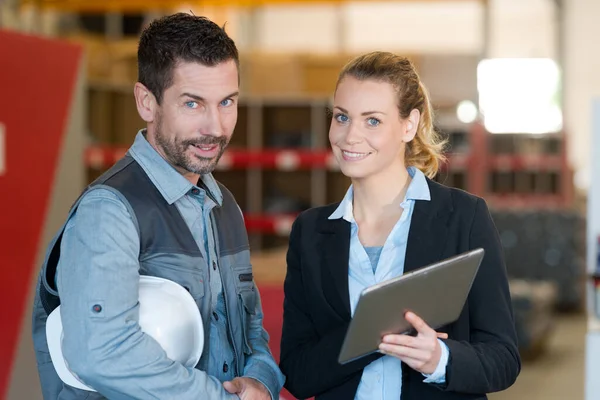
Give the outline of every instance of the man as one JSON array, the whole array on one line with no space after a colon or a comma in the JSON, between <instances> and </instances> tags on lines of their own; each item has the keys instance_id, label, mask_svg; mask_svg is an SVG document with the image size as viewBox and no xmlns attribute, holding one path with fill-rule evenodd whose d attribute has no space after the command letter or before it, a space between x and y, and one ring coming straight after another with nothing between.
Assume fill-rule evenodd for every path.
<instances>
[{"instance_id":1,"label":"man","mask_svg":"<svg viewBox=\"0 0 600 400\"><path fill-rule=\"evenodd\" d=\"M239 80L237 47L223 29L205 18L184 14L175 14L155 21L141 34L138 51L139 80L134 89L137 110L148 126L139 132L127 155L85 190L73 207L66 223L50 246L40 277L33 313L33 337L44 399L216 399L220 398L277 399L284 379L268 348L268 336L263 328L260 298L253 281L247 236L240 210L230 192L215 181L211 174L230 139L236 124ZM141 331L138 321L138 287L140 274L157 276L175 281L187 289L198 304L205 329L204 352L196 368L191 370L167 358L158 343ZM73 374L98 392L81 391L62 383L53 368L45 336L46 317L59 303L64 336L62 353Z\"/></svg>"}]
</instances>

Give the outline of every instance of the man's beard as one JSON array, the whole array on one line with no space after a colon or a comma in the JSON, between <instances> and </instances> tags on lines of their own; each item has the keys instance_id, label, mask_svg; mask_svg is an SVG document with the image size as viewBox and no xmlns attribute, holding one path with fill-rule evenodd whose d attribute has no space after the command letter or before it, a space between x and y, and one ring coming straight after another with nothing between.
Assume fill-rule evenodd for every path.
<instances>
[{"instance_id":1,"label":"man's beard","mask_svg":"<svg viewBox=\"0 0 600 400\"><path fill-rule=\"evenodd\" d=\"M167 160L174 166L195 174L201 175L210 173L214 170L228 143L228 139L224 136L214 137L216 136L203 136L196 139L192 139L180 141L176 139L169 140L163 135L161 119L158 118L155 136L157 145L162 149ZM219 151L215 157L210 158L197 156L188 152L189 146L197 146L200 145L218 145Z\"/></svg>"}]
</instances>

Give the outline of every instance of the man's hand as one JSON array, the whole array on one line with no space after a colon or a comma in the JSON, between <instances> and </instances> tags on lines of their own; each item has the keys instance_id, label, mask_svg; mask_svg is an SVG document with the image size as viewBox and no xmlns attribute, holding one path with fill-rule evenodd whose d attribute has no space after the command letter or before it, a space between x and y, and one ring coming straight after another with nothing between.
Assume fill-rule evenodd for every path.
<instances>
[{"instance_id":1,"label":"man's hand","mask_svg":"<svg viewBox=\"0 0 600 400\"><path fill-rule=\"evenodd\" d=\"M252 378L242 377L238 377L230 381L224 382L223 385L226 391L230 393L235 394L242 400L272 400L269 392L263 384Z\"/></svg>"},{"instance_id":2,"label":"man's hand","mask_svg":"<svg viewBox=\"0 0 600 400\"><path fill-rule=\"evenodd\" d=\"M435 371L441 356L441 348L437 338L447 338L447 334L437 332L430 327L419 317L411 312L405 314L405 319L416 329L417 333L416 337L405 335L387 335L383 338L383 342L379 348L382 353L393 356L398 358L407 364L413 369L424 374L431 374Z\"/></svg>"}]
</instances>

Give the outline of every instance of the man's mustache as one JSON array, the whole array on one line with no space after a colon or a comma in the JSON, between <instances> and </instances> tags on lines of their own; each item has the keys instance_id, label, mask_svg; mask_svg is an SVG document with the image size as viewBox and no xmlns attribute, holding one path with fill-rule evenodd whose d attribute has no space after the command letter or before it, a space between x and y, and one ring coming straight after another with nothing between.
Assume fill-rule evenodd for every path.
<instances>
[{"instance_id":1,"label":"man's mustache","mask_svg":"<svg viewBox=\"0 0 600 400\"><path fill-rule=\"evenodd\" d=\"M207 145L213 145L215 144L224 147L227 143L227 138L224 136L215 137L213 136L204 136L199 138L186 140L182 142L186 147L190 145L192 146Z\"/></svg>"}]
</instances>

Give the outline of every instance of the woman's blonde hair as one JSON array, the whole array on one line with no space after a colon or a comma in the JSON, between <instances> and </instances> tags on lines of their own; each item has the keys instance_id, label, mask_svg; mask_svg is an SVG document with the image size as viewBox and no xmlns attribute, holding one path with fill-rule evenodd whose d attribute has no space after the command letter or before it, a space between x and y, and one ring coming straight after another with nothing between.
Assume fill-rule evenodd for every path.
<instances>
[{"instance_id":1,"label":"woman's blonde hair","mask_svg":"<svg viewBox=\"0 0 600 400\"><path fill-rule=\"evenodd\" d=\"M416 134L413 140L406 144L405 159L406 166L418 167L428 178L433 178L437 173L441 164L445 159L443 152L446 143L435 130L433 124L433 112L429 97L428 91L422 83L412 62L406 58L387 52L372 52L356 57L345 65L339 75L336 88L345 76L351 76L359 80L373 80L386 82L392 84L397 93L397 100L400 117L404 119L408 117L413 109L417 109L420 113L420 118Z\"/></svg>"}]
</instances>

